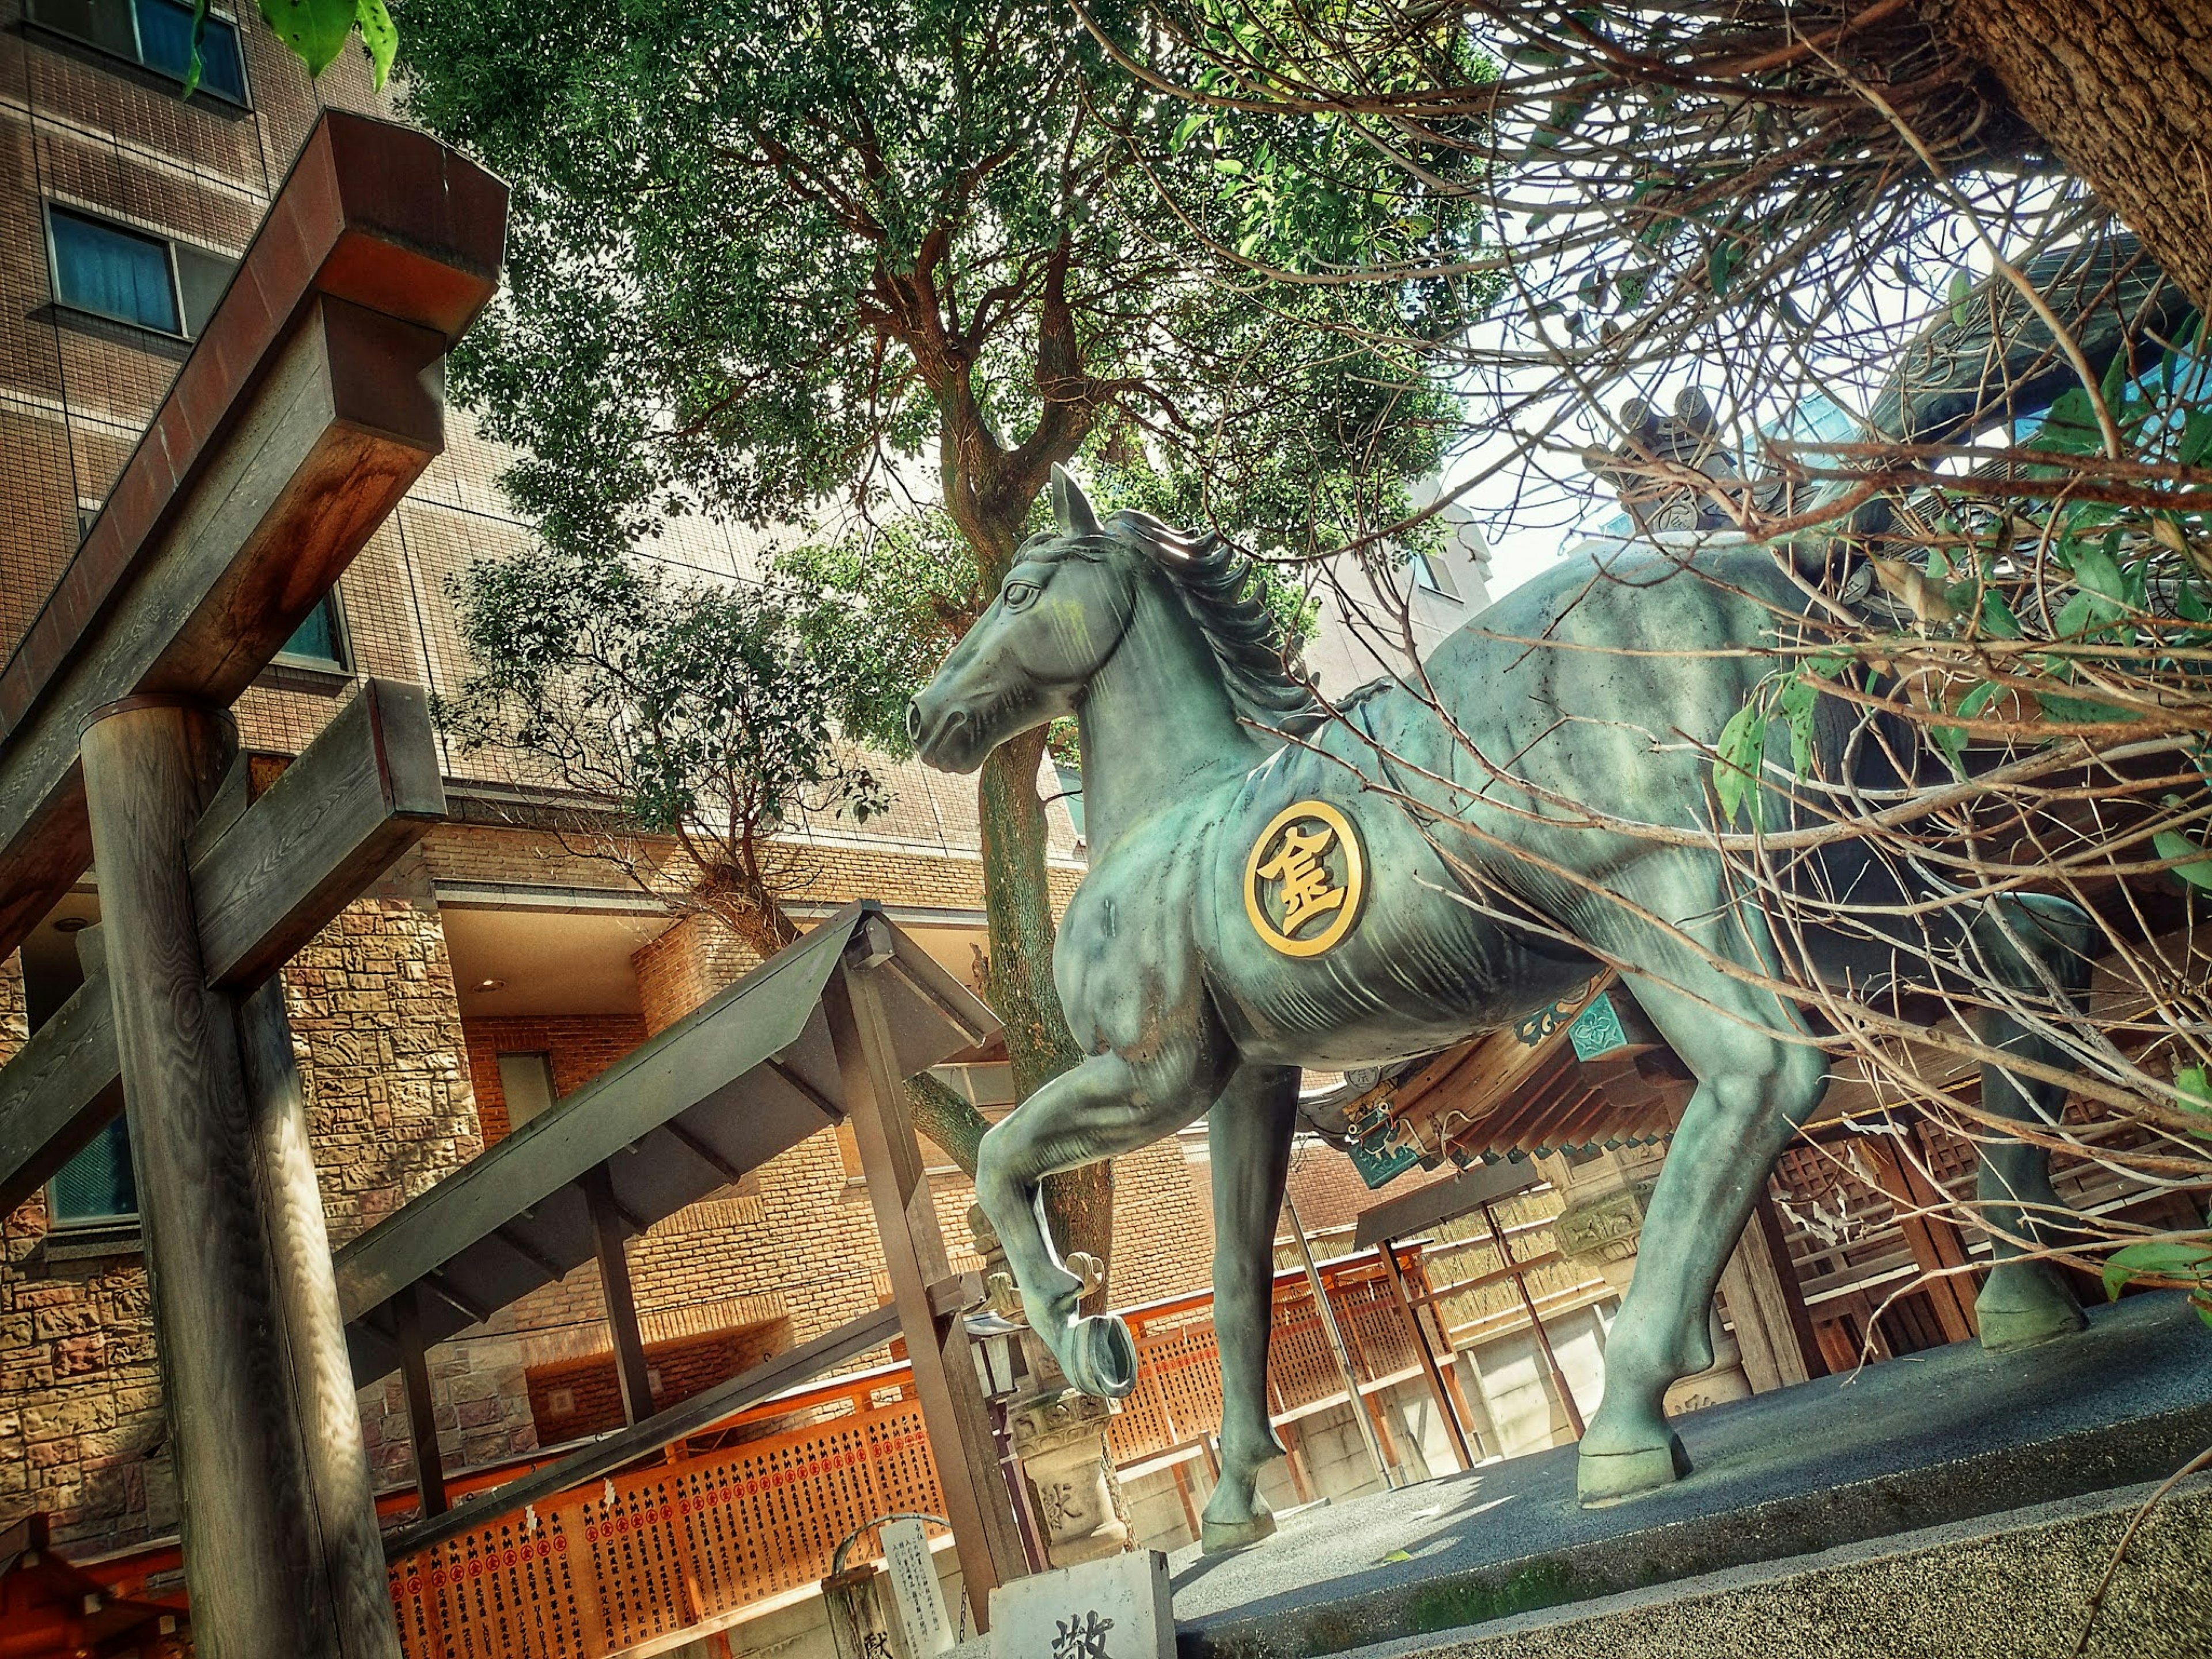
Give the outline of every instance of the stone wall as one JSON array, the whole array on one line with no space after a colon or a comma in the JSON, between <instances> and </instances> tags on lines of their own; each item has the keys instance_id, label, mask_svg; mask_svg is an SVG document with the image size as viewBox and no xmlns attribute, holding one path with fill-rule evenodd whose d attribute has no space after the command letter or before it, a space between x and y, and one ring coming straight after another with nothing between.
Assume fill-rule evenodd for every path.
<instances>
[{"instance_id":1,"label":"stone wall","mask_svg":"<svg viewBox=\"0 0 2212 1659\"><path fill-rule=\"evenodd\" d=\"M135 1249L76 1254L51 1243L43 1190L0 1224L0 1528L35 1510L49 1515L56 1543L89 1540L129 1542L174 1527L174 1486L159 1452L166 1434L144 1272ZM21 960L12 954L0 960L0 1063L19 1049L28 1031Z\"/></svg>"},{"instance_id":2,"label":"stone wall","mask_svg":"<svg viewBox=\"0 0 2212 1659\"><path fill-rule=\"evenodd\" d=\"M410 855L368 896L349 906L284 969L288 1008L306 1082L311 1128L334 1249L399 1207L482 1150L483 1139L465 1061L466 1049L442 925L420 855Z\"/></svg>"}]
</instances>

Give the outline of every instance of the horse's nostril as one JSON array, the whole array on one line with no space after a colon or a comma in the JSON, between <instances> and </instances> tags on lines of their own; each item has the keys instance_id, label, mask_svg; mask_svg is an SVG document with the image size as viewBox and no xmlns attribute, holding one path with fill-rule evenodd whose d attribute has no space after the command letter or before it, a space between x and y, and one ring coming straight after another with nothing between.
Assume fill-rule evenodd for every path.
<instances>
[{"instance_id":1,"label":"horse's nostril","mask_svg":"<svg viewBox=\"0 0 2212 1659\"><path fill-rule=\"evenodd\" d=\"M906 712L906 728L910 741L919 743L922 734L923 719L917 700L910 699Z\"/></svg>"}]
</instances>

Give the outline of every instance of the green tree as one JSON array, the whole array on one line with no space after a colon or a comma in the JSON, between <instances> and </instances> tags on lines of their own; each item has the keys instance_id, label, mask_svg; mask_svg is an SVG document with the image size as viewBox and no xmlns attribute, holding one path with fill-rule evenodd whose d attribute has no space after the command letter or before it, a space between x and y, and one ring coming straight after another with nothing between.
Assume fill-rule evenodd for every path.
<instances>
[{"instance_id":1,"label":"green tree","mask_svg":"<svg viewBox=\"0 0 2212 1659\"><path fill-rule=\"evenodd\" d=\"M459 690L436 707L443 729L465 751L488 751L520 761L526 780L577 805L539 808L574 848L608 860L678 913L711 913L763 957L798 937L781 903L803 888L811 872L783 833L806 814L847 814L862 822L887 803L880 779L832 725L836 708L882 701L880 655L838 648L834 603L804 591L682 578L647 562L531 553L473 564L451 584L459 631L471 665Z\"/></svg>"},{"instance_id":2,"label":"green tree","mask_svg":"<svg viewBox=\"0 0 2212 1659\"><path fill-rule=\"evenodd\" d=\"M1081 456L1291 552L1330 545L1402 519L1406 483L1436 465L1452 401L1424 372L1419 343L1463 325L1480 295L1457 276L1479 230L1448 185L1466 153L1439 139L1417 145L1417 175L1307 117L1224 116L1193 125L1048 0L779 0L738 8L597 0L550 10L508 0L412 0L402 17L409 113L506 174L514 184L507 292L455 356L457 386L526 457L506 482L554 549L574 557L619 558L675 513L708 512L758 524L811 520L836 497L872 514L933 467L946 534L914 538L914 598L950 637L996 592L1054 465ZM1001 749L979 781L994 1003L1022 1095L1078 1058L1052 983L1039 735ZM1409 282L1282 288L1245 277L1221 225L1161 211L1156 176L1237 202L1233 241L1279 265L1419 264L1446 270ZM1103 1187L1073 1202L1079 1242L1103 1255ZM1399 48L1472 73L1464 39L1449 31Z\"/></svg>"}]
</instances>

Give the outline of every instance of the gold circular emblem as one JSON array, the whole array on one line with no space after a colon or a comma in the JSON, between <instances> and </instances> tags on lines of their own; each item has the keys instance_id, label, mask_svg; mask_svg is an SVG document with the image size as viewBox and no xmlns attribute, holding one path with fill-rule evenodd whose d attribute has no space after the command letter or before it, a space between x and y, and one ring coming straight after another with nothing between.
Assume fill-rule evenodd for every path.
<instances>
[{"instance_id":1,"label":"gold circular emblem","mask_svg":"<svg viewBox=\"0 0 2212 1659\"><path fill-rule=\"evenodd\" d=\"M1244 865L1243 896L1248 916L1261 939L1279 952L1295 957L1316 957L1337 945L1354 927L1365 890L1364 854L1354 826L1339 809L1324 802L1310 800L1292 804L1273 817L1257 838Z\"/></svg>"}]
</instances>

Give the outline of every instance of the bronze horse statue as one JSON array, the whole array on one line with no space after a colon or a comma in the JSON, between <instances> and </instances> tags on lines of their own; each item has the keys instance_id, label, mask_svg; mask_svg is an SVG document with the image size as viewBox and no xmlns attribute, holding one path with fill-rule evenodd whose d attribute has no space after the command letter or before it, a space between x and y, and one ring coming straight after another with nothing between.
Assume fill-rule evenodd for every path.
<instances>
[{"instance_id":1,"label":"bronze horse statue","mask_svg":"<svg viewBox=\"0 0 2212 1659\"><path fill-rule=\"evenodd\" d=\"M1231 1548L1273 1532L1255 1475L1281 1449L1270 1427L1265 1384L1275 1232L1295 1126L1300 1067L1338 1070L1401 1060L1513 1024L1613 964L1697 1080L1650 1202L1637 1273L1609 1340L1604 1400L1580 1446L1583 1501L1607 1502L1675 1480L1689 1466L1661 1406L1668 1384L1712 1363L1707 1314L1718 1277L1775 1159L1829 1082L1820 1032L1776 986L1776 941L1711 845L1710 744L1771 665L1777 637L1807 617L1808 597L1763 549L1668 550L1620 543L1584 551L1495 605L1433 651L1425 672L1438 707L1389 680L1353 695L1332 715L1291 672L1239 556L1134 512L1099 517L1071 478L1054 471L1055 530L1024 543L994 600L908 710L912 736L928 764L969 772L1005 739L1063 714L1079 720L1091 866L1061 923L1054 975L1085 1060L1039 1090L986 1135L976 1182L1034 1326L1078 1388L1112 1398L1134 1387L1135 1350L1119 1318L1078 1316L1082 1285L1054 1251L1036 1202L1046 1175L1137 1149L1207 1116L1217 1225L1215 1298L1223 1376L1222 1477L1204 1512L1206 1547ZM1978 1188L1998 1257L1977 1303L1985 1345L2018 1346L2079 1328L2083 1316L2060 1275L2020 1247L2057 1206L2042 1151L2013 1141L1987 1147ZM2078 996L2087 980L2087 918L2064 902L2019 895L1984 905L1936 947L2023 998ZM1873 907L1911 897L1845 841L1817 855L1828 889ZM1990 1068L1984 1101L2023 1121L2055 1120L2064 1090ZM1823 697L1814 771L1832 780L1856 765L1844 706ZM1981 1017L1990 1046L2057 1066L2056 1046L2008 1014ZM1823 972L1881 973L1860 945L1838 939ZM1765 824L1796 822L1788 779L1767 779Z\"/></svg>"}]
</instances>

